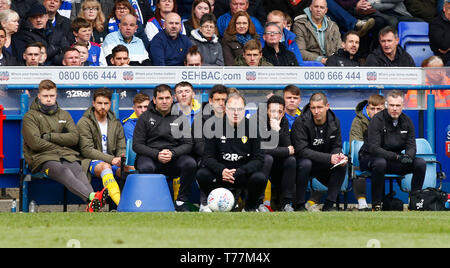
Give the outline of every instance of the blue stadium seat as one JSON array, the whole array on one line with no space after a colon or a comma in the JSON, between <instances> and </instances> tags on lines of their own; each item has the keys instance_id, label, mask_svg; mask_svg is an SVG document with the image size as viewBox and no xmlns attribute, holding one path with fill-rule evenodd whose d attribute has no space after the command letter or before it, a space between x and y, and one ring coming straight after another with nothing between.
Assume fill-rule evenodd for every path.
<instances>
[{"instance_id":1,"label":"blue stadium seat","mask_svg":"<svg viewBox=\"0 0 450 268\"><path fill-rule=\"evenodd\" d=\"M321 62L313 61L303 61L303 65L302 66L320 67L324 67L324 66Z\"/></svg>"},{"instance_id":2,"label":"blue stadium seat","mask_svg":"<svg viewBox=\"0 0 450 268\"><path fill-rule=\"evenodd\" d=\"M434 54L430 47L429 42L407 42L405 45L405 51L411 55L415 63L416 67L420 67L423 61L428 58L434 55Z\"/></svg>"},{"instance_id":3,"label":"blue stadium seat","mask_svg":"<svg viewBox=\"0 0 450 268\"><path fill-rule=\"evenodd\" d=\"M348 169L343 183L341 187L341 192L343 193L344 197L344 211L347 207L347 193L352 189L349 189L349 178ZM327 192L328 188L315 178L313 178L310 185L311 189L315 191L322 192ZM350 142L347 141L343 142L343 148L342 150L344 154L348 156L349 152L349 143Z\"/></svg>"},{"instance_id":4,"label":"blue stadium seat","mask_svg":"<svg viewBox=\"0 0 450 268\"><path fill-rule=\"evenodd\" d=\"M400 22L398 26L398 32L400 41L399 43L413 58L416 66L420 67L423 61L427 58L434 55L434 54L431 50L429 43L429 38L428 34L429 30L428 22Z\"/></svg>"},{"instance_id":5,"label":"blue stadium seat","mask_svg":"<svg viewBox=\"0 0 450 268\"><path fill-rule=\"evenodd\" d=\"M436 154L433 153L431 146L427 140L422 138L418 138L420 139L416 139L416 146L417 148L416 157L424 159L427 163L427 165L424 183L422 189L425 189L429 187L436 188L437 179L439 179L442 186L442 180L446 176L442 177L442 167L440 163L436 159ZM411 190L411 186L412 174L407 174L402 181L401 186L402 190L408 192ZM438 164L440 167L440 171L437 170Z\"/></svg>"},{"instance_id":6,"label":"blue stadium seat","mask_svg":"<svg viewBox=\"0 0 450 268\"><path fill-rule=\"evenodd\" d=\"M428 35L429 27L427 22L400 22L398 25L398 33L400 41L400 45L403 47L408 42L429 42Z\"/></svg>"},{"instance_id":7,"label":"blue stadium seat","mask_svg":"<svg viewBox=\"0 0 450 268\"><path fill-rule=\"evenodd\" d=\"M361 171L360 168L359 155L359 151L365 142L361 141L353 140L351 144L351 150L350 154L351 158L351 177L352 179L361 178L370 178L371 174L369 171ZM403 175L393 174L385 174L385 179L389 179L390 185L390 192L393 192L393 180L395 179L400 180L404 178L404 176Z\"/></svg>"}]
</instances>

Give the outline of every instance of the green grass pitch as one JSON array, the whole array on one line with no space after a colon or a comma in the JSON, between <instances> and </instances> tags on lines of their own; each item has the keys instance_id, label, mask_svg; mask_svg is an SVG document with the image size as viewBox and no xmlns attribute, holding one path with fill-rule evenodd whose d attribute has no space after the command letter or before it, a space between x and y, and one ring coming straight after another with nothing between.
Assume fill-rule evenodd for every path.
<instances>
[{"instance_id":1,"label":"green grass pitch","mask_svg":"<svg viewBox=\"0 0 450 268\"><path fill-rule=\"evenodd\" d=\"M63 213L0 213L0 247L56 247L79 246L83 248L92 247L136 247L189 248L281 248L320 247L352 247L361 248L379 246L383 248L400 247L450 247L450 213L446 212L347 212L311 213L307 212L291 213L156 213L96 213L92 214L76 212Z\"/></svg>"}]
</instances>

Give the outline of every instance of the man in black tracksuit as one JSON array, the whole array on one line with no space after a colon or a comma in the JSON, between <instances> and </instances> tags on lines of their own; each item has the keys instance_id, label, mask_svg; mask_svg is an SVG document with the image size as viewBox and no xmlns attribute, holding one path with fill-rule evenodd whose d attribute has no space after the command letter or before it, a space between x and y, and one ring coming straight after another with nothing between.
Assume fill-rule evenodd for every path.
<instances>
[{"instance_id":1,"label":"man in black tracksuit","mask_svg":"<svg viewBox=\"0 0 450 268\"><path fill-rule=\"evenodd\" d=\"M368 130L368 134L359 153L360 167L362 171L366 170L371 171L372 189L372 209L376 211L381 209L381 203L384 193L384 176L386 173L401 174L413 173L411 192L422 189L426 170L426 162L420 158L416 158L416 145L414 125L411 119L406 115L402 111L404 101L402 92L393 89L387 96L388 107L383 111L376 114L369 123ZM405 153L401 152L405 149Z\"/></svg>"},{"instance_id":2,"label":"man in black tracksuit","mask_svg":"<svg viewBox=\"0 0 450 268\"><path fill-rule=\"evenodd\" d=\"M327 197L322 210L325 211L335 210L334 205L343 182L345 178L348 160L346 156L342 154L342 143L340 121L330 109L326 96L323 93L319 92L312 95L309 103L304 108L301 116L296 119L292 127L291 136L297 158L296 193L296 203L293 207L297 210L305 210L305 198L308 181L312 178L316 177L321 183L328 187ZM341 164L333 168L332 167L341 162Z\"/></svg>"},{"instance_id":3,"label":"man in black tracksuit","mask_svg":"<svg viewBox=\"0 0 450 268\"><path fill-rule=\"evenodd\" d=\"M154 90L154 95L153 100L148 107L148 110L141 115L137 121L133 136L133 149L136 153L136 159L135 166L139 173L150 173L148 174L160 173L165 175L169 178L175 178L179 176L181 181L180 190L175 205L176 211L189 211L187 204L195 177L197 164L193 157L189 156L192 150L192 141L188 119L184 116L180 116L178 109L173 109L173 97L170 87L166 85L159 85Z\"/></svg>"},{"instance_id":4,"label":"man in black tracksuit","mask_svg":"<svg viewBox=\"0 0 450 268\"><path fill-rule=\"evenodd\" d=\"M267 180L262 170L264 159L264 155L261 149L261 142L257 132L252 129L255 133L250 131L250 124L249 120L245 118L245 100L239 93L233 93L229 95L226 104L226 116L223 122L223 129L222 134L211 138L206 138L202 166L197 173L197 180L201 189L208 195L214 189L220 187L224 187L232 190L233 194L237 197L236 190L240 189L249 191L245 204L245 211L258 211L258 201L266 186Z\"/></svg>"},{"instance_id":5,"label":"man in black tracksuit","mask_svg":"<svg viewBox=\"0 0 450 268\"><path fill-rule=\"evenodd\" d=\"M267 100L267 109L262 109L258 112L260 128L265 127L264 129L260 129L260 133L262 141L262 148L265 155L264 165L263 169L266 177L270 179L272 187L272 201L275 201L276 194L280 193L280 202L271 203L272 208L287 211L293 211L293 205L295 197L295 187L296 159L294 155L295 151L291 143L288 119L285 116L285 102L283 98L274 94ZM281 207L276 207L281 205Z\"/></svg>"}]
</instances>

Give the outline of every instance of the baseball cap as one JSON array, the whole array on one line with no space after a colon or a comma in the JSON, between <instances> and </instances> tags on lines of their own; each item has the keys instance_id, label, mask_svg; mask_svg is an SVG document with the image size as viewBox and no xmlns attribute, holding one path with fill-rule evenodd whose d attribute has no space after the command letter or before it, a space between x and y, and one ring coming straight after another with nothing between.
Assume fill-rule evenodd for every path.
<instances>
[{"instance_id":1,"label":"baseball cap","mask_svg":"<svg viewBox=\"0 0 450 268\"><path fill-rule=\"evenodd\" d=\"M26 14L26 17L31 17L39 15L47 14L47 11L45 7L41 4L35 3L37 4L32 5L30 9Z\"/></svg>"}]
</instances>

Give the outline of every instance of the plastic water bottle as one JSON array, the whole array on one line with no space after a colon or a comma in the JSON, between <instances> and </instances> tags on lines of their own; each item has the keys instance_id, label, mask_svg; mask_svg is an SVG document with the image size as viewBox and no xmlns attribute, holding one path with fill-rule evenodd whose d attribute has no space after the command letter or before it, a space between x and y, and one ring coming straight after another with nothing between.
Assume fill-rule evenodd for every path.
<instances>
[{"instance_id":1,"label":"plastic water bottle","mask_svg":"<svg viewBox=\"0 0 450 268\"><path fill-rule=\"evenodd\" d=\"M36 203L33 199L29 204L29 213L32 213L36 212Z\"/></svg>"},{"instance_id":2,"label":"plastic water bottle","mask_svg":"<svg viewBox=\"0 0 450 268\"><path fill-rule=\"evenodd\" d=\"M11 212L15 213L17 209L17 203L16 199L13 199L12 203L11 204Z\"/></svg>"}]
</instances>

